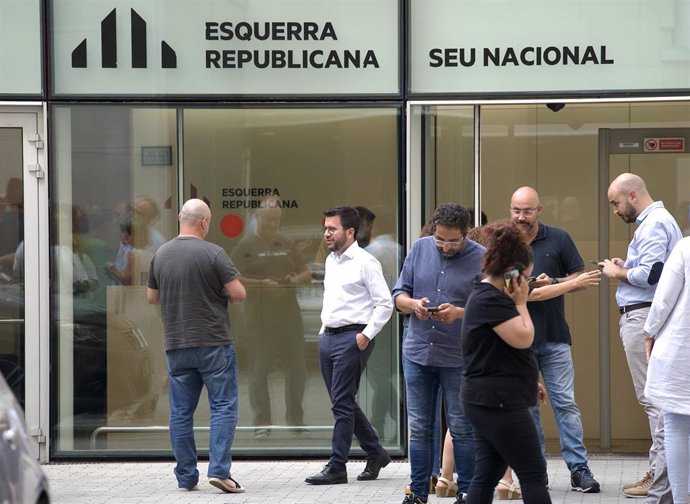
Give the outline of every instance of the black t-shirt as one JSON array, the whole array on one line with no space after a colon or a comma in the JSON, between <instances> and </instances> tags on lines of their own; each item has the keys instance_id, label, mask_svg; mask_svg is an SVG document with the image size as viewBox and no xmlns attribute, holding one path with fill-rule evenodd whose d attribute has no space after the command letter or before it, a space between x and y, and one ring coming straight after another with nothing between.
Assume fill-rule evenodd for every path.
<instances>
[{"instance_id":1,"label":"black t-shirt","mask_svg":"<svg viewBox=\"0 0 690 504\"><path fill-rule=\"evenodd\" d=\"M536 361L531 349L517 349L510 346L494 332L494 327L519 315L514 303L508 296L490 284L477 281L466 305L461 336L464 366L461 400L469 403L484 406L500 408L508 408L532 406L537 403L537 389L538 371Z\"/></svg>"},{"instance_id":2,"label":"black t-shirt","mask_svg":"<svg viewBox=\"0 0 690 504\"><path fill-rule=\"evenodd\" d=\"M532 275L537 276L545 272L550 278L563 278L575 272L584 270L584 263L571 237L565 230L540 223L537 235L531 244L534 256L534 265ZM528 309L535 328L535 342L546 342L571 344L571 337L565 317L564 302L564 295L544 301L528 302Z\"/></svg>"}]
</instances>

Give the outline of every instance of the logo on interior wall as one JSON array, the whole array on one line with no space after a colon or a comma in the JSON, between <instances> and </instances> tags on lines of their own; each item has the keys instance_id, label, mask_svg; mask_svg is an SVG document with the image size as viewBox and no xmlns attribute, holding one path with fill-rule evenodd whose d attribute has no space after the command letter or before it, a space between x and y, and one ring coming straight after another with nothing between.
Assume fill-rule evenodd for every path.
<instances>
[{"instance_id":1,"label":"logo on interior wall","mask_svg":"<svg viewBox=\"0 0 690 504\"><path fill-rule=\"evenodd\" d=\"M221 189L222 203L222 209L237 209L256 210L261 208L276 209L288 209L299 208L298 202L293 199L287 199L281 196L279 189L276 187L226 187ZM244 223L242 217L233 213L229 213L221 219L220 227L224 235L230 238L236 238L244 231Z\"/></svg>"},{"instance_id":2,"label":"logo on interior wall","mask_svg":"<svg viewBox=\"0 0 690 504\"><path fill-rule=\"evenodd\" d=\"M101 68L117 68L118 57L117 52L116 13L118 9L114 8L101 22ZM132 68L147 68L147 36L146 32L147 22L133 9L131 9L131 27L130 31L131 41L131 56ZM85 37L72 52L72 68L87 68L87 41ZM175 51L163 40L161 44L161 68L177 68L177 60Z\"/></svg>"}]
</instances>

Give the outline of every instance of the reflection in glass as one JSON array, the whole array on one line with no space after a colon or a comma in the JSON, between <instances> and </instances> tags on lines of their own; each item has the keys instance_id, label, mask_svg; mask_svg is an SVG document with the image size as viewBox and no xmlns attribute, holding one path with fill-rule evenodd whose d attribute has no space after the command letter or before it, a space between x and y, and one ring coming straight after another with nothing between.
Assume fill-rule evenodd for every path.
<instances>
[{"instance_id":1,"label":"reflection in glass","mask_svg":"<svg viewBox=\"0 0 690 504\"><path fill-rule=\"evenodd\" d=\"M22 252L24 235L24 220L22 166L22 130L18 128L0 128L0 186L4 192L0 196L0 370L23 408L24 402L24 263Z\"/></svg>"},{"instance_id":2,"label":"reflection in glass","mask_svg":"<svg viewBox=\"0 0 690 504\"><path fill-rule=\"evenodd\" d=\"M233 335L237 348L240 373L240 420L233 449L235 454L329 453L332 424L329 400L319 371L316 351L322 298L322 211L340 202L365 205L376 214L368 246L380 259L391 285L397 277L401 254L398 242L398 109L161 109L148 106L60 105L52 107L55 143L53 215L53 328L57 362L57 453L77 454L169 454L167 376L159 308L146 304L146 280L150 259L160 244L176 235L179 196L205 198L213 213L208 240L223 246L240 268L249 294L245 304L229 308ZM383 411L378 427L388 448L402 452L398 359L397 321L390 323L373 353L381 359L360 388L360 403L369 415ZM196 439L201 452L208 446L208 408L200 403L195 417ZM142 151L153 146L170 148L172 162L143 163ZM177 152L184 152L184 186L180 186ZM178 150L177 138L185 139Z\"/></svg>"}]
</instances>

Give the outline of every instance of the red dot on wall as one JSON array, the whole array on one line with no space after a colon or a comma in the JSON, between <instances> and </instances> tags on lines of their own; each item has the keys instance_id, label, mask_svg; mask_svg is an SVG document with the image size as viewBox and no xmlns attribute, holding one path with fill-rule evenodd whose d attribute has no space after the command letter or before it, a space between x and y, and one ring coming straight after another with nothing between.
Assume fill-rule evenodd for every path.
<instances>
[{"instance_id":1,"label":"red dot on wall","mask_svg":"<svg viewBox=\"0 0 690 504\"><path fill-rule=\"evenodd\" d=\"M223 217L220 223L221 230L224 235L230 238L236 238L242 233L243 229L243 224L242 220L238 215L230 214Z\"/></svg>"}]
</instances>

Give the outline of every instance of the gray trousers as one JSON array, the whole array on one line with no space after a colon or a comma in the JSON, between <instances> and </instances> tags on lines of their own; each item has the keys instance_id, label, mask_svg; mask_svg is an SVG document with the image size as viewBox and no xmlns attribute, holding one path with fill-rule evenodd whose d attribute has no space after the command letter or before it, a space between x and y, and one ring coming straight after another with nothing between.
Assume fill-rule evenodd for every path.
<instances>
[{"instance_id":1,"label":"gray trousers","mask_svg":"<svg viewBox=\"0 0 690 504\"><path fill-rule=\"evenodd\" d=\"M660 416L660 412L644 395L644 389L646 384L647 366L644 343L643 328L649 312L649 308L642 308L620 315L620 334L637 399L647 414L652 442L649 452L649 464L650 470L654 471L658 452L663 449L663 427L660 432L661 440L658 436L657 426Z\"/></svg>"},{"instance_id":2,"label":"gray trousers","mask_svg":"<svg viewBox=\"0 0 690 504\"><path fill-rule=\"evenodd\" d=\"M648 417L652 442L649 453L650 470L654 472L654 478L647 497L644 504L672 504L672 496L665 461L663 414L644 397L644 389L646 384L647 362L644 347L643 327L649 312L649 308L642 308L622 315L620 319L620 334L638 402L642 405Z\"/></svg>"},{"instance_id":3,"label":"gray trousers","mask_svg":"<svg viewBox=\"0 0 690 504\"><path fill-rule=\"evenodd\" d=\"M669 482L665 458L664 437L664 429L663 414L659 416L656 431L656 435L662 439L661 445L656 457L655 464L654 478L647 497L644 504L673 504L673 500L671 488Z\"/></svg>"}]
</instances>

